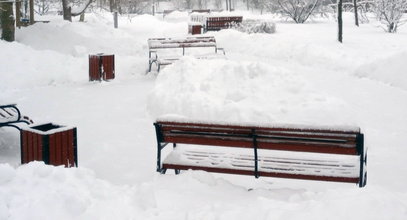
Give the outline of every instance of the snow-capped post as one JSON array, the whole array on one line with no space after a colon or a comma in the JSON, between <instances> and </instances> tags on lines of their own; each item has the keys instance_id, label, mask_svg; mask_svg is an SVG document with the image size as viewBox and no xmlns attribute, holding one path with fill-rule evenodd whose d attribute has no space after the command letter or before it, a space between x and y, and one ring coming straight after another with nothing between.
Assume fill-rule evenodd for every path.
<instances>
[{"instance_id":1,"label":"snow-capped post","mask_svg":"<svg viewBox=\"0 0 407 220\"><path fill-rule=\"evenodd\" d=\"M0 26L2 31L1 34L1 39L11 42L15 40L15 28L14 23L15 21L13 13L13 1L0 1Z\"/></svg>"},{"instance_id":2,"label":"snow-capped post","mask_svg":"<svg viewBox=\"0 0 407 220\"><path fill-rule=\"evenodd\" d=\"M337 11L338 15L338 41L342 43L343 41L343 28L342 11L342 0L338 0L338 4L337 8L338 7Z\"/></svg>"},{"instance_id":3,"label":"snow-capped post","mask_svg":"<svg viewBox=\"0 0 407 220\"><path fill-rule=\"evenodd\" d=\"M353 0L354 13L355 19L355 25L358 26L359 26L358 11L357 0Z\"/></svg>"},{"instance_id":4,"label":"snow-capped post","mask_svg":"<svg viewBox=\"0 0 407 220\"><path fill-rule=\"evenodd\" d=\"M116 28L117 30L118 26L118 13L116 10L114 13L113 11L114 21L114 28Z\"/></svg>"}]
</instances>

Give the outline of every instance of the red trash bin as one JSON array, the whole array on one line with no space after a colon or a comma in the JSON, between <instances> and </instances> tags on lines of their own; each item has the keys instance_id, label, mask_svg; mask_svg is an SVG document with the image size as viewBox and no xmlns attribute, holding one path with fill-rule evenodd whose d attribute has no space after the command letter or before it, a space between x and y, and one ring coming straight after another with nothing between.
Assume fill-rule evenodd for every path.
<instances>
[{"instance_id":1,"label":"red trash bin","mask_svg":"<svg viewBox=\"0 0 407 220\"><path fill-rule=\"evenodd\" d=\"M65 165L65 167L71 167L78 166L77 151L77 131L76 127L70 127L49 123L32 126L26 128L22 128L20 135L21 137L21 163L24 164L35 160L38 161L42 161L46 164L53 165Z\"/></svg>"},{"instance_id":2,"label":"red trash bin","mask_svg":"<svg viewBox=\"0 0 407 220\"><path fill-rule=\"evenodd\" d=\"M89 55L89 81L93 81L110 80L115 78L115 70L114 55L99 53L101 54Z\"/></svg>"}]
</instances>

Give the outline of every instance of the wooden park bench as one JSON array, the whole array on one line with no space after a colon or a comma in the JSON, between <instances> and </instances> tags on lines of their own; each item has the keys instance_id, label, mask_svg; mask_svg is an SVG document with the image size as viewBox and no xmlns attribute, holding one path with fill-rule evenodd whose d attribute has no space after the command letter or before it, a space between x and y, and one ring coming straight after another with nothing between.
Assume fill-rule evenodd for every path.
<instances>
[{"instance_id":1,"label":"wooden park bench","mask_svg":"<svg viewBox=\"0 0 407 220\"><path fill-rule=\"evenodd\" d=\"M22 115L20 111L17 107L16 104L10 104L6 105L0 105L0 127L5 127L5 126L17 128L17 129L21 130L19 126L17 126L18 124L23 123L28 124L32 124L33 122L29 117Z\"/></svg>"},{"instance_id":2,"label":"wooden park bench","mask_svg":"<svg viewBox=\"0 0 407 220\"><path fill-rule=\"evenodd\" d=\"M164 174L167 169L174 169L177 175L180 170L201 170L211 172L247 175L252 175L257 178L261 176L326 181L356 183L361 187L365 187L367 173L365 168L367 156L364 150L364 137L359 128L343 128L291 126L271 126L251 125L219 124L167 121L156 121L155 124L158 151L157 156L157 171ZM162 162L161 157L163 148L169 143L173 143L173 149Z\"/></svg>"},{"instance_id":3,"label":"wooden park bench","mask_svg":"<svg viewBox=\"0 0 407 220\"><path fill-rule=\"evenodd\" d=\"M243 21L243 17L241 16L210 16L206 17L206 22L204 25L204 30L205 32L210 31L218 31L223 29L227 29L233 27L233 25L240 23Z\"/></svg>"},{"instance_id":4,"label":"wooden park bench","mask_svg":"<svg viewBox=\"0 0 407 220\"><path fill-rule=\"evenodd\" d=\"M215 54L221 51L225 54L224 48L218 48L216 42L215 38L212 36L203 36L199 37L174 38L152 38L148 39L149 55L149 67L148 72L151 72L152 66L155 62L157 69L158 73L162 65L167 65L171 64L182 57L179 55L168 57L159 57L157 51L164 49L178 49L176 48L182 49L182 56L186 55L185 54L185 48L202 48L207 47L205 48L211 47L215 49ZM196 58L205 58L206 56L199 56Z\"/></svg>"}]
</instances>

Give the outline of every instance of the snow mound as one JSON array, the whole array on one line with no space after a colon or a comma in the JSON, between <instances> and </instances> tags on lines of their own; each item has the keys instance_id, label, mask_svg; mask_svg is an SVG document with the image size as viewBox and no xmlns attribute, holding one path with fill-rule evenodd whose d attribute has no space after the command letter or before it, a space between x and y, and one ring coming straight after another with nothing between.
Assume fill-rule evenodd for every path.
<instances>
[{"instance_id":1,"label":"snow mound","mask_svg":"<svg viewBox=\"0 0 407 220\"><path fill-rule=\"evenodd\" d=\"M16 169L7 164L0 164L0 219L7 219L7 217L12 217L12 219L76 219L81 216L81 219L131 219L138 213L147 208L153 208L157 205L151 196L144 192L149 191L141 187L115 186L106 181L95 178L93 172L87 169L81 168L74 168L66 169L61 166L59 167L47 166L39 162L33 162L26 165L21 166Z\"/></svg>"},{"instance_id":2,"label":"snow mound","mask_svg":"<svg viewBox=\"0 0 407 220\"><path fill-rule=\"evenodd\" d=\"M348 107L343 101L332 96L328 96L322 91L315 90L309 82L299 73L294 73L281 66L273 66L258 62L239 62L222 59L210 60L194 59L190 57L185 57L174 64L163 69L157 77L155 87L149 97L148 108L153 117L170 114L180 115L197 120L203 119L217 121L242 122L269 122L301 124L323 125L328 116L332 123L343 126L344 118L338 118L337 110Z\"/></svg>"},{"instance_id":3,"label":"snow mound","mask_svg":"<svg viewBox=\"0 0 407 220\"><path fill-rule=\"evenodd\" d=\"M7 61L8 64L5 69L0 70L1 81L6 83L0 83L0 91L4 91L19 88L27 88L35 86L42 86L53 85L56 83L63 83L83 81L87 81L88 76L86 71L88 68L87 57L85 57L80 61L70 56L65 56L57 52L49 50L41 51L36 50L31 47L16 42L10 43L0 41L0 46L5 53L0 53L0 60Z\"/></svg>"},{"instance_id":4,"label":"snow mound","mask_svg":"<svg viewBox=\"0 0 407 220\"><path fill-rule=\"evenodd\" d=\"M406 65L407 51L404 51L397 54L395 54L386 58L376 60L375 62L362 65L355 71L355 75L362 77L365 77L371 79L380 81L402 89L407 91L407 76Z\"/></svg>"}]
</instances>

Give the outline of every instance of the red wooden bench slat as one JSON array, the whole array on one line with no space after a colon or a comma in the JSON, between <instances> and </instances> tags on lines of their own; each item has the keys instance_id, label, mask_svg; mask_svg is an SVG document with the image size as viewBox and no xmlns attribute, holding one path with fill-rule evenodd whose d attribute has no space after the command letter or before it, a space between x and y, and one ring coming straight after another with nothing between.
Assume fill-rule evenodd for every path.
<instances>
[{"instance_id":1,"label":"red wooden bench slat","mask_svg":"<svg viewBox=\"0 0 407 220\"><path fill-rule=\"evenodd\" d=\"M358 183L361 188L366 184L364 168L365 164L363 144L363 136L360 132L360 128L319 127L291 126L287 125L281 126L275 126L248 124L243 125L229 124L194 123L179 121L157 121L155 124L158 144L157 171L163 172L167 169L183 170L188 169L195 169L213 172L252 175L301 179ZM161 165L161 149L168 143L198 145L202 145L205 153L210 154L218 146L225 147L253 149L256 153L257 149L293 152L316 153L321 154L322 158L330 155L339 161L327 166L314 160L308 164L305 154L299 157L301 168L294 168L293 165L298 166L296 161L276 163L272 161L271 167L262 167L263 171L258 171L258 161L269 162L264 159L259 159L255 152L246 160L255 161L248 171L248 165L242 165L241 170L237 164L234 168L226 168L220 164L229 162L230 155L226 154L224 159L220 159L220 163L212 161L217 157L210 156L210 160L203 163L208 163L208 168L197 162L203 159L200 155L193 153L189 156L186 154L182 157L172 153L169 161ZM335 163L341 163L340 167L346 171L329 171L334 167L339 166ZM191 156L199 158L195 161L183 161ZM327 174L318 174L324 170L329 169ZM292 168L283 168L290 164ZM347 160L354 161L348 165ZM247 159L239 159L240 163ZM288 155L294 156L296 154L292 153ZM350 170L346 167L354 167Z\"/></svg>"}]
</instances>

